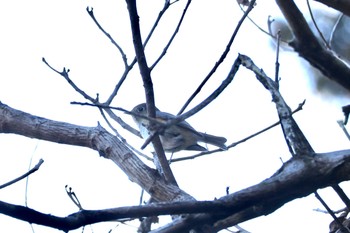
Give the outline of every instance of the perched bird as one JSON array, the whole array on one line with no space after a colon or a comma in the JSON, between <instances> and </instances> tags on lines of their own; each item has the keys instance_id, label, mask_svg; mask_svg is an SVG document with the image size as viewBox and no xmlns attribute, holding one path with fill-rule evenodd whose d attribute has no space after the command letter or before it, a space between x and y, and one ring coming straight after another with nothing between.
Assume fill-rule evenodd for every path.
<instances>
[{"instance_id":1,"label":"perched bird","mask_svg":"<svg viewBox=\"0 0 350 233\"><path fill-rule=\"evenodd\" d=\"M190 124L185 121L172 125L164 130L160 130L159 134L162 145L165 151L173 153L182 150L208 151L207 149L196 143L198 142L202 142L214 145L224 150L226 150L225 142L227 141L225 137L220 137L207 134L196 131ZM157 127L152 127L153 131L150 126L150 120L133 115L134 120L138 126L141 134L144 139L148 138L151 133L157 129ZM156 119L161 122L165 123L169 120L175 119L175 116L169 113L163 112L156 108ZM131 112L143 116L147 116L147 107L145 102L134 107Z\"/></svg>"}]
</instances>

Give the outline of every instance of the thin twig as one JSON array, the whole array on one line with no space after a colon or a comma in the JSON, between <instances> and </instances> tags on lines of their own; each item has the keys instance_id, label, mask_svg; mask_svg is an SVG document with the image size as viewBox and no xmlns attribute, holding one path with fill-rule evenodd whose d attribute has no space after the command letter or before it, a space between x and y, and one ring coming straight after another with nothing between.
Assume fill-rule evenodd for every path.
<instances>
[{"instance_id":1,"label":"thin twig","mask_svg":"<svg viewBox=\"0 0 350 233\"><path fill-rule=\"evenodd\" d=\"M232 148L255 137L259 135L264 132L265 132L274 127L280 124L280 121L277 122L259 131L240 140L236 142L230 144L227 148ZM195 159L195 158L210 154L212 154L218 152L224 152L220 149L216 149L214 150L201 152L197 154L190 156L179 158L172 159L172 162L178 162L186 160ZM303 107L305 103L305 99L303 102L299 104L299 106L291 113L293 114L301 110L302 110Z\"/></svg>"},{"instance_id":2,"label":"thin twig","mask_svg":"<svg viewBox=\"0 0 350 233\"><path fill-rule=\"evenodd\" d=\"M308 11L309 11L311 18L312 21L317 31L325 45L328 49L332 49L331 48L327 41L324 37L323 34L319 28L315 20L310 4L309 0L305 1L307 2Z\"/></svg>"},{"instance_id":3,"label":"thin twig","mask_svg":"<svg viewBox=\"0 0 350 233\"><path fill-rule=\"evenodd\" d=\"M17 178L13 179L13 180L6 183L2 185L0 185L0 189L4 188L17 182L27 177L31 174L37 171L40 167L44 161L43 159L40 159L38 163L39 164L37 164L31 169L27 172Z\"/></svg>"},{"instance_id":4,"label":"thin twig","mask_svg":"<svg viewBox=\"0 0 350 233\"><path fill-rule=\"evenodd\" d=\"M124 72L107 101L104 103L107 105L111 104L111 103L117 94L122 85L126 79L129 73L137 62L136 55L129 66L125 66L125 68ZM171 4L174 4L167 1L166 1L163 7L154 23L152 28L148 34L143 44L144 49L145 48L154 32L162 17Z\"/></svg>"},{"instance_id":5,"label":"thin twig","mask_svg":"<svg viewBox=\"0 0 350 233\"><path fill-rule=\"evenodd\" d=\"M333 213L337 214L345 212L348 213L349 211L346 207L338 210L332 210ZM322 209L316 208L318 209L313 209L313 211L320 212L320 213L329 214L328 211Z\"/></svg>"},{"instance_id":6,"label":"thin twig","mask_svg":"<svg viewBox=\"0 0 350 233\"><path fill-rule=\"evenodd\" d=\"M125 68L124 72L112 92L107 100L104 104L106 105L110 105L113 100L116 96L122 85L126 79L129 73L132 69L135 64L136 64L137 60L135 57L128 67Z\"/></svg>"},{"instance_id":7,"label":"thin twig","mask_svg":"<svg viewBox=\"0 0 350 233\"><path fill-rule=\"evenodd\" d=\"M329 214L331 215L334 220L339 226L342 230L344 232L350 232L350 230L348 228L344 227L342 223L333 212L325 202L320 196L317 192L316 190L314 193L316 198L317 198L326 209Z\"/></svg>"},{"instance_id":8,"label":"thin twig","mask_svg":"<svg viewBox=\"0 0 350 233\"><path fill-rule=\"evenodd\" d=\"M68 74L70 70L65 68L64 67L62 72L61 72L52 67L46 60L45 58L42 58L42 61L52 70L65 78L65 79L73 88L76 91L80 94L86 99L92 102L96 102L96 99L95 99L91 97L82 90L70 79L69 74Z\"/></svg>"},{"instance_id":9,"label":"thin twig","mask_svg":"<svg viewBox=\"0 0 350 233\"><path fill-rule=\"evenodd\" d=\"M278 31L277 36L277 44L276 53L275 70L275 82L277 86L277 89L279 89L279 69L280 65L279 62L280 40L281 38L280 33L281 35L280 31Z\"/></svg>"},{"instance_id":10,"label":"thin twig","mask_svg":"<svg viewBox=\"0 0 350 233\"><path fill-rule=\"evenodd\" d=\"M201 90L206 83L215 72L220 65L225 59L237 34L239 30L245 19L251 11L253 8L256 1L257 0L252 0L249 6L246 11L241 18L238 23L224 51L217 62L216 62L214 66L195 91L189 98L184 105L180 110L177 115L181 115L184 111Z\"/></svg>"},{"instance_id":11,"label":"thin twig","mask_svg":"<svg viewBox=\"0 0 350 233\"><path fill-rule=\"evenodd\" d=\"M25 194L25 206L28 206L28 193L29 181L29 177L28 175L26 179ZM30 169L31 165L32 167L33 158L34 154L38 147L39 141L37 141L36 145L32 153L30 160L28 169Z\"/></svg>"},{"instance_id":12,"label":"thin twig","mask_svg":"<svg viewBox=\"0 0 350 233\"><path fill-rule=\"evenodd\" d=\"M170 1L165 1L163 8L159 13L158 16L153 25L145 40L143 44L143 45L145 48L148 43L153 34L159 23L162 17L171 4L170 5Z\"/></svg>"},{"instance_id":13,"label":"thin twig","mask_svg":"<svg viewBox=\"0 0 350 233\"><path fill-rule=\"evenodd\" d=\"M345 127L344 122L341 120L337 121L338 124L340 128L341 128L348 139L350 142L350 135L346 128Z\"/></svg>"},{"instance_id":14,"label":"thin twig","mask_svg":"<svg viewBox=\"0 0 350 233\"><path fill-rule=\"evenodd\" d=\"M128 66L127 61L127 57L120 45L117 43L109 33L107 33L97 20L94 15L93 8L89 9L89 7L86 8L87 12L99 29L104 33L106 37L110 39L111 43L117 48L122 56L122 57L124 64L125 68L129 67Z\"/></svg>"},{"instance_id":15,"label":"thin twig","mask_svg":"<svg viewBox=\"0 0 350 233\"><path fill-rule=\"evenodd\" d=\"M134 115L138 115L131 112L122 108L118 107L114 107L99 103L89 103L85 102L85 103L73 101L69 104L75 105L90 106L101 108L104 109L111 118L115 121L122 127L135 135L139 137L141 137L141 136L138 130L135 129L126 123L119 117L112 112L111 109L121 111L125 113L125 114ZM142 117L146 117L144 116L139 116ZM153 120L152 118L151 121Z\"/></svg>"},{"instance_id":16,"label":"thin twig","mask_svg":"<svg viewBox=\"0 0 350 233\"><path fill-rule=\"evenodd\" d=\"M248 16L247 17L249 21L251 21L256 28L265 34L273 38L277 38L276 37L267 31L265 30L256 23L255 22L255 21ZM241 4L238 3L238 0L237 2L242 12L244 13L246 12L243 8Z\"/></svg>"},{"instance_id":17,"label":"thin twig","mask_svg":"<svg viewBox=\"0 0 350 233\"><path fill-rule=\"evenodd\" d=\"M182 16L181 16L176 28L173 34L167 44L164 48L161 54L160 55L153 64L150 67L151 72L153 69L165 55L170 46L178 32L182 23L189 6L191 2L191 0L188 0L188 1L183 11L183 12Z\"/></svg>"},{"instance_id":18,"label":"thin twig","mask_svg":"<svg viewBox=\"0 0 350 233\"><path fill-rule=\"evenodd\" d=\"M74 191L72 191L72 187L68 187L68 185L66 185L65 188L66 192L68 196L72 201L79 209L80 210L84 210L79 200Z\"/></svg>"},{"instance_id":19,"label":"thin twig","mask_svg":"<svg viewBox=\"0 0 350 233\"><path fill-rule=\"evenodd\" d=\"M344 15L343 13L340 13L334 25L330 34L329 43L329 45L332 49L332 44L335 31L337 29L340 22Z\"/></svg>"},{"instance_id":20,"label":"thin twig","mask_svg":"<svg viewBox=\"0 0 350 233\"><path fill-rule=\"evenodd\" d=\"M95 17L93 13L93 8L89 9L87 7L87 11L90 16L93 20L97 26L110 40L117 48L122 56L123 61L124 63L125 69L122 75L108 99L104 104L109 105L113 100L117 94L122 85L126 79L129 73L137 62L136 55L130 64L129 66L127 63L127 59L126 55L121 47L113 38L100 24ZM172 4L178 1L175 1L170 3L170 1L166 1L163 8L160 13L148 35L144 43L143 42L143 47L145 48L155 29L164 14L171 4Z\"/></svg>"}]
</instances>

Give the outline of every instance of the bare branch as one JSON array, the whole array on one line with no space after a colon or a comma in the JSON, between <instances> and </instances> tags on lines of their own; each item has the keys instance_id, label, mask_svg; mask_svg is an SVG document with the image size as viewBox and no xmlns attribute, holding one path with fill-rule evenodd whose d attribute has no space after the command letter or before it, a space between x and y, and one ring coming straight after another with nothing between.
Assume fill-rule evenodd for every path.
<instances>
[{"instance_id":1,"label":"bare branch","mask_svg":"<svg viewBox=\"0 0 350 233\"><path fill-rule=\"evenodd\" d=\"M265 132L274 127L279 125L280 123L280 121L277 122L259 131L240 140L236 142L231 143L227 148L232 148L257 136L264 132ZM197 158L202 156L211 154L219 152L223 152L222 151L221 149L216 149L214 150L201 152L197 154L180 158L176 158L171 160L173 162L178 162ZM305 103L305 99L303 102L299 104L299 106L291 113L293 114L301 110Z\"/></svg>"},{"instance_id":2,"label":"bare branch","mask_svg":"<svg viewBox=\"0 0 350 233\"><path fill-rule=\"evenodd\" d=\"M346 128L345 129L345 125L344 121L340 120L338 121L337 122L339 126L343 131L348 140L350 140L350 135Z\"/></svg>"},{"instance_id":3,"label":"bare branch","mask_svg":"<svg viewBox=\"0 0 350 233\"><path fill-rule=\"evenodd\" d=\"M334 220L342 230L343 232L347 232L350 233L350 230L348 228L344 227L342 223L333 212L324 201L319 195L316 190L314 193L316 198L319 200L326 209L328 213L332 216Z\"/></svg>"},{"instance_id":4,"label":"bare branch","mask_svg":"<svg viewBox=\"0 0 350 233\"><path fill-rule=\"evenodd\" d=\"M177 115L181 115L190 103L196 96L201 90L206 83L215 72L220 65L225 59L237 34L239 30L245 19L254 7L256 0L252 0L249 6L240 20L237 25L223 53L205 78L195 91L186 102L182 108L180 110Z\"/></svg>"},{"instance_id":5,"label":"bare branch","mask_svg":"<svg viewBox=\"0 0 350 233\"><path fill-rule=\"evenodd\" d=\"M107 101L104 103L107 105L111 104L112 100L114 99L125 80L126 80L127 76L133 67L136 63L137 62L137 58L135 56L132 62L131 62L129 66L126 66L123 74ZM154 32L156 28L162 17L166 11L169 7L169 6L178 1L171 2L166 0L162 10L160 12L153 26L143 44L144 49Z\"/></svg>"},{"instance_id":6,"label":"bare branch","mask_svg":"<svg viewBox=\"0 0 350 233\"><path fill-rule=\"evenodd\" d=\"M131 28L136 56L144 86L146 98L148 116L154 118L155 118L155 103L154 96L153 85L149 69L144 51L144 47L142 43L141 35L140 31L139 18L136 5L136 0L127 0L127 6L129 13ZM161 169L160 173L164 175L165 179L172 184L177 185L176 180L171 170L166 158L159 136L155 136L152 141Z\"/></svg>"},{"instance_id":7,"label":"bare branch","mask_svg":"<svg viewBox=\"0 0 350 233\"><path fill-rule=\"evenodd\" d=\"M271 32L265 30L256 23L253 19L249 17L249 14L247 17L250 22L259 30L265 34L273 38L275 38L275 36L270 33ZM241 11L245 13L246 11L243 9L242 4L239 3L239 1L237 1L239 8L240 6Z\"/></svg>"},{"instance_id":8,"label":"bare branch","mask_svg":"<svg viewBox=\"0 0 350 233\"><path fill-rule=\"evenodd\" d=\"M170 224L151 232L187 232L195 226L206 225L212 225L214 232L227 227L232 226L255 217L268 214L274 211L284 204L294 199L306 196L314 192L318 189L324 187L350 179L350 150L320 154L316 154L300 157L295 157L283 164L281 168L273 175L269 178L258 184L231 194L226 195L215 201L191 201L167 203L159 203L142 206L134 206L114 208L102 210L83 210L72 214L66 217L57 217L53 215L41 213L31 209L20 206L12 205L4 202L0 202L0 213L30 222L48 226L67 231L89 224L126 218L135 218L162 215L189 214L175 220ZM227 221L231 225L225 225L223 221Z\"/></svg>"},{"instance_id":9,"label":"bare branch","mask_svg":"<svg viewBox=\"0 0 350 233\"><path fill-rule=\"evenodd\" d=\"M269 90L272 96L273 101L275 102L279 117L281 122L282 130L284 134L286 142L293 156L303 156L314 153L313 149L295 121L292 116L291 111L289 107L285 102L278 90L276 83L266 76L264 72L256 66L250 58L244 55L241 55L240 58L243 65L254 72L258 80L263 84L265 88ZM335 192L336 192L346 205L350 205L350 201L345 194L338 185L334 184L335 185L331 185ZM330 209L318 194L315 191L315 195L328 211ZM337 219L334 214L330 212L331 216L337 221Z\"/></svg>"},{"instance_id":10,"label":"bare branch","mask_svg":"<svg viewBox=\"0 0 350 233\"><path fill-rule=\"evenodd\" d=\"M277 46L276 53L275 70L275 82L277 86L277 89L279 89L279 66L280 68L279 60L280 44L281 37L280 35L280 31L278 31L276 41L277 39Z\"/></svg>"},{"instance_id":11,"label":"bare branch","mask_svg":"<svg viewBox=\"0 0 350 233\"><path fill-rule=\"evenodd\" d=\"M300 156L304 154L308 154L314 152L311 146L306 138L295 121L292 117L292 112L289 107L286 103L281 95L278 90L277 84L270 78L266 75L262 69L258 68L248 56L242 55L238 55L241 62L246 68L251 70L255 73L257 78L267 90L269 90L275 103L279 118L281 122L282 129L285 136L285 139L290 151L293 156Z\"/></svg>"},{"instance_id":12,"label":"bare branch","mask_svg":"<svg viewBox=\"0 0 350 233\"><path fill-rule=\"evenodd\" d=\"M290 44L296 51L312 65L321 71L324 75L338 83L348 90L350 90L350 67L343 61L332 51L325 48L320 44L315 36L312 32L307 23L303 15L299 10L295 4L293 0L276 0L278 5L285 17L295 37Z\"/></svg>"},{"instance_id":13,"label":"bare branch","mask_svg":"<svg viewBox=\"0 0 350 233\"><path fill-rule=\"evenodd\" d=\"M311 19L319 35L324 43L324 44L328 49L332 49L331 48L329 44L326 39L325 39L323 34L319 28L314 17L314 15L312 11L312 9L310 5L310 1L308 0L307 1L306 0L307 4L307 5L309 13L310 13Z\"/></svg>"},{"instance_id":14,"label":"bare branch","mask_svg":"<svg viewBox=\"0 0 350 233\"><path fill-rule=\"evenodd\" d=\"M0 185L0 189L4 188L17 182L27 177L38 170L44 161L43 159L40 159L37 165L34 166L34 167L24 174L15 179L13 179L13 180L6 183L2 185Z\"/></svg>"},{"instance_id":15,"label":"bare branch","mask_svg":"<svg viewBox=\"0 0 350 233\"><path fill-rule=\"evenodd\" d=\"M86 99L94 103L95 101L96 103L96 99L95 99L91 97L78 87L70 78L68 72L69 74L69 69L63 68L63 71L61 72L52 67L46 60L45 58L42 58L42 61L52 70L60 75L65 78L65 79L74 89L76 91L80 94Z\"/></svg>"},{"instance_id":16,"label":"bare branch","mask_svg":"<svg viewBox=\"0 0 350 233\"><path fill-rule=\"evenodd\" d=\"M232 215L216 217L215 214L206 214L190 215L187 217L173 221L172 223L165 226L160 230L155 230L151 233L186 232L193 228L193 226L214 226L212 230L207 232L217 232L222 229L233 226L258 216L270 214L284 204L291 200L292 197L300 197L308 195L320 188L326 187L338 182L340 180L333 180L333 176L326 178L324 175L332 170L338 175L346 179L350 179L350 174L346 174L346 170L350 168L350 150L319 154L310 154L306 156L295 157L283 164L282 168L277 171L273 176L256 185L229 195L226 195L218 200L228 202L237 207ZM341 166L337 161L337 165L333 164L330 169L330 164L341 158L343 162ZM324 179L330 182L325 186ZM306 190L311 191L305 195ZM319 179L323 180L320 185ZM260 195L256 196L257 192Z\"/></svg>"},{"instance_id":17,"label":"bare branch","mask_svg":"<svg viewBox=\"0 0 350 233\"><path fill-rule=\"evenodd\" d=\"M193 200L193 198L178 187L167 182L161 177L157 171L149 167L144 163L121 141L116 137L108 132L100 126L94 127L85 127L68 123L50 120L45 118L35 116L12 108L0 102L0 133L11 133L21 135L27 137L40 139L58 143L86 147L97 151L106 158L110 159L128 176L131 181L136 183L158 201Z\"/></svg>"},{"instance_id":18,"label":"bare branch","mask_svg":"<svg viewBox=\"0 0 350 233\"><path fill-rule=\"evenodd\" d=\"M122 57L124 64L126 70L128 68L127 57L120 45L117 43L109 33L107 33L97 20L95 17L93 10L93 8L91 8L87 7L86 10L89 15L97 26L103 33L106 37L110 39L111 43L118 49Z\"/></svg>"},{"instance_id":19,"label":"bare branch","mask_svg":"<svg viewBox=\"0 0 350 233\"><path fill-rule=\"evenodd\" d=\"M183 11L183 12L182 16L181 16L178 24L174 32L166 46L164 48L161 54L151 66L150 68L151 72L153 69L165 55L171 44L178 32L182 23L188 8L190 6L191 0L188 0L188 1ZM166 2L168 2L167 0Z\"/></svg>"},{"instance_id":20,"label":"bare branch","mask_svg":"<svg viewBox=\"0 0 350 233\"><path fill-rule=\"evenodd\" d=\"M68 185L66 185L65 188L66 192L68 196L72 201L78 208L79 210L83 210L83 208L78 198L75 193L72 189L72 187L68 187Z\"/></svg>"}]
</instances>

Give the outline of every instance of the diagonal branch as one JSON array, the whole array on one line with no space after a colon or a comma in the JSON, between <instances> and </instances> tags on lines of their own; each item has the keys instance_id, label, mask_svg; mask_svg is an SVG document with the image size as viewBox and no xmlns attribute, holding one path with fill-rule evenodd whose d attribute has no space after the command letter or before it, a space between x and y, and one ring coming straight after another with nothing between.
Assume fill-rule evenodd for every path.
<instances>
[{"instance_id":1,"label":"diagonal branch","mask_svg":"<svg viewBox=\"0 0 350 233\"><path fill-rule=\"evenodd\" d=\"M134 47L139 68L143 82L145 91L148 114L149 117L155 118L155 103L154 96L153 85L149 69L144 51L144 47L142 43L142 40L140 31L139 18L136 4L136 0L127 0L127 6L129 13L132 34ZM156 153L157 160L159 161L161 170L160 173L164 175L165 179L172 184L177 185L177 183L168 163L160 140L158 135L153 138L152 142Z\"/></svg>"},{"instance_id":2,"label":"diagonal branch","mask_svg":"<svg viewBox=\"0 0 350 233\"><path fill-rule=\"evenodd\" d=\"M286 141L292 155L295 156L300 156L304 154L309 154L314 152L311 146L305 136L300 129L293 118L291 110L284 100L282 96L278 90L278 86L276 82L275 82L265 74L263 70L256 66L252 60L247 56L243 55L239 55L238 59L240 59L243 66L251 70L255 73L257 78L267 90L269 90L272 96L273 101L275 102L278 114Z\"/></svg>"},{"instance_id":3,"label":"diagonal branch","mask_svg":"<svg viewBox=\"0 0 350 233\"><path fill-rule=\"evenodd\" d=\"M299 10L295 4L293 0L276 0L277 3L288 23L295 37L290 44L296 51L312 65L321 71L324 75L340 84L345 88L350 91L350 67L344 61L340 60L334 52L325 48L320 44L315 36L312 32L307 23L303 15Z\"/></svg>"},{"instance_id":4,"label":"diagonal branch","mask_svg":"<svg viewBox=\"0 0 350 233\"><path fill-rule=\"evenodd\" d=\"M95 16L92 8L87 7L86 10L89 15L97 26L103 33L119 51L122 57L122 59L126 70L128 68L127 57L121 46L116 42L110 34L106 31L105 30L100 24L97 20Z\"/></svg>"},{"instance_id":5,"label":"diagonal branch","mask_svg":"<svg viewBox=\"0 0 350 233\"><path fill-rule=\"evenodd\" d=\"M160 55L152 65L151 64L150 70L152 71L154 68L160 61L165 55L170 46L178 32L188 9L191 3L191 0L188 0L188 1L183 11L183 13L173 34L167 44L164 48L161 54ZM170 4L169 1L166 1L166 4ZM155 24L154 27L156 26ZM147 42L147 39L146 40Z\"/></svg>"},{"instance_id":6,"label":"diagonal branch","mask_svg":"<svg viewBox=\"0 0 350 233\"><path fill-rule=\"evenodd\" d=\"M42 58L42 60L49 68L63 77L74 89L76 91L80 94L86 99L94 103L95 101L96 103L96 99L93 98L87 94L81 89L70 79L69 74L69 69L63 68L63 71L61 72L52 67L46 60L45 58Z\"/></svg>"},{"instance_id":7,"label":"diagonal branch","mask_svg":"<svg viewBox=\"0 0 350 233\"><path fill-rule=\"evenodd\" d=\"M111 160L126 174L131 181L136 183L158 201L194 200L193 198L176 186L167 182L160 176L158 172L148 166L144 163L122 141L104 129L100 126L94 127L87 127L51 120L26 113L12 108L0 102L0 133L10 133L20 135L31 138L35 138L62 144L80 146L90 148L99 152L101 156Z\"/></svg>"},{"instance_id":8,"label":"diagonal branch","mask_svg":"<svg viewBox=\"0 0 350 233\"><path fill-rule=\"evenodd\" d=\"M269 126L265 127L265 128L254 133L238 141L234 142L227 146L227 148L232 148L253 138L279 125L280 123L280 121L278 121ZM223 152L222 151L221 149L214 149L216 150L205 151L198 153L194 155L183 157L177 158L173 158L171 161L172 163L187 160L194 159L202 156L211 154L219 152ZM305 99L303 102L299 104L299 106L291 113L293 114L301 110L302 110L303 105L305 104Z\"/></svg>"},{"instance_id":9,"label":"diagonal branch","mask_svg":"<svg viewBox=\"0 0 350 233\"><path fill-rule=\"evenodd\" d=\"M29 171L13 180L6 183L2 185L0 185L0 189L4 188L17 182L27 177L31 174L37 171L40 167L44 161L43 159L40 159L37 165L36 165L31 169Z\"/></svg>"},{"instance_id":10,"label":"diagonal branch","mask_svg":"<svg viewBox=\"0 0 350 233\"><path fill-rule=\"evenodd\" d=\"M244 13L237 25L224 51L217 62L216 62L214 66L195 91L186 102L177 115L179 115L184 112L184 111L190 103L197 95L210 78L215 72L220 65L225 59L230 50L230 49L235 38L245 19L251 11L253 8L256 1L257 0L252 0L249 5L247 9Z\"/></svg>"}]
</instances>

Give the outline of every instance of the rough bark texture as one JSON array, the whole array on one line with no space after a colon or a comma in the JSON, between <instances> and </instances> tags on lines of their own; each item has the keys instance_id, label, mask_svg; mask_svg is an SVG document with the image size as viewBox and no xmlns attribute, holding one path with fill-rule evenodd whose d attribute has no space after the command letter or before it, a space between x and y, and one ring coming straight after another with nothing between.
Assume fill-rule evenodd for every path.
<instances>
[{"instance_id":1,"label":"rough bark texture","mask_svg":"<svg viewBox=\"0 0 350 233\"><path fill-rule=\"evenodd\" d=\"M59 143L87 147L96 150L103 156L110 159L120 167L130 180L136 183L152 195L153 198L158 201L170 201L193 200L192 197L174 185L169 184L159 175L157 171L147 166L120 140L116 137L108 132L100 126L94 127L85 127L62 122L55 121L32 115L12 108L0 102L0 133L11 133L33 138Z\"/></svg>"}]
</instances>

